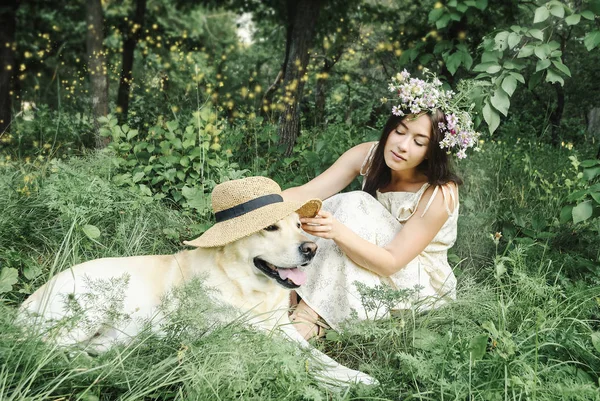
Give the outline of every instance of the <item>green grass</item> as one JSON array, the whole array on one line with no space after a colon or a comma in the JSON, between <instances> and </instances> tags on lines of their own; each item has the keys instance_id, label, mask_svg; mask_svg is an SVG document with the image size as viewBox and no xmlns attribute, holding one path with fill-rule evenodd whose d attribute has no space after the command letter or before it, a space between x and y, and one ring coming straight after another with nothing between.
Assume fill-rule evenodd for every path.
<instances>
[{"instance_id":1,"label":"green grass","mask_svg":"<svg viewBox=\"0 0 600 401\"><path fill-rule=\"evenodd\" d=\"M316 345L346 365L370 373L382 383L377 387L359 386L337 392L321 387L306 370L307 356L293 344L246 329L240 321L224 326L214 325L213 309L197 282L177 295L184 301L165 328L165 336L143 335L135 342L95 358L63 351L20 329L13 321L19 303L54 272L85 260L105 256L176 252L182 240L192 238L201 222L191 214L144 194L136 187L116 187L110 180L115 173L110 155L98 154L62 163L49 163L36 171L15 163L0 169L0 179L0 255L3 269L16 269L19 280L0 296L0 400L68 399L73 400L229 400L233 399L280 400L600 400L600 279L597 219L583 224L559 223L560 209L570 190L566 180L576 176L568 158L574 151L527 144L488 143L483 151L458 166L467 184L461 188L461 214L458 241L450 256L460 283L458 300L444 308L419 315L406 313L385 321L354 323L340 333L331 333ZM502 237L494 242L492 235L501 231ZM101 231L97 237L90 225Z\"/></svg>"}]
</instances>

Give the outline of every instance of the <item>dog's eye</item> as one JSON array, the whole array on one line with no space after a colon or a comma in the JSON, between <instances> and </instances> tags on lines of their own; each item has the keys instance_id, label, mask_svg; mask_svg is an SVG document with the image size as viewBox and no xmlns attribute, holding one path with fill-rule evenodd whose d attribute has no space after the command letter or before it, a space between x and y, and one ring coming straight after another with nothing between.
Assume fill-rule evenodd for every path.
<instances>
[{"instance_id":1,"label":"dog's eye","mask_svg":"<svg viewBox=\"0 0 600 401\"><path fill-rule=\"evenodd\" d=\"M271 225L267 227L264 229L267 231L275 231L279 230L279 227L276 225Z\"/></svg>"},{"instance_id":2,"label":"dog's eye","mask_svg":"<svg viewBox=\"0 0 600 401\"><path fill-rule=\"evenodd\" d=\"M301 223L297 223L297 228L301 228L302 227Z\"/></svg>"}]
</instances>

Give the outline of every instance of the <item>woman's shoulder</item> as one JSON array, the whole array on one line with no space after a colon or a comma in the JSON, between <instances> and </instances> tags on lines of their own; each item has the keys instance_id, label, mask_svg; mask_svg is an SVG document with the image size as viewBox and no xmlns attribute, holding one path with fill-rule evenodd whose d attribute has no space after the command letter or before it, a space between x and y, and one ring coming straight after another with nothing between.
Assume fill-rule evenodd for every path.
<instances>
[{"instance_id":1,"label":"woman's shoulder","mask_svg":"<svg viewBox=\"0 0 600 401\"><path fill-rule=\"evenodd\" d=\"M348 151L355 151L355 152L363 154L365 156L370 153L371 150L376 148L376 145L379 143L376 141L371 141L367 142L364 142L354 146Z\"/></svg>"},{"instance_id":2,"label":"woman's shoulder","mask_svg":"<svg viewBox=\"0 0 600 401\"><path fill-rule=\"evenodd\" d=\"M356 152L356 156L360 163L360 167L359 174L364 176L368 170L371 163L371 160L375 152L376 146L379 143L376 141L372 141L370 142L365 142L355 146L350 150Z\"/></svg>"},{"instance_id":3,"label":"woman's shoulder","mask_svg":"<svg viewBox=\"0 0 600 401\"><path fill-rule=\"evenodd\" d=\"M421 215L428 213L446 213L450 216L455 211L458 206L459 202L458 186L454 181L450 181L444 184L434 185L429 185L425 190L419 201L417 212Z\"/></svg>"}]
</instances>

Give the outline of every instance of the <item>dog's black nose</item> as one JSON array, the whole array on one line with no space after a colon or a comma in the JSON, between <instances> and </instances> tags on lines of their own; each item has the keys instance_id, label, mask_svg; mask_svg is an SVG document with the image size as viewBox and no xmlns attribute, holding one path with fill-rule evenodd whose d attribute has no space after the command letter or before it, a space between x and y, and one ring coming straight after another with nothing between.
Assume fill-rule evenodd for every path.
<instances>
[{"instance_id":1,"label":"dog's black nose","mask_svg":"<svg viewBox=\"0 0 600 401\"><path fill-rule=\"evenodd\" d=\"M316 243L312 242L305 242L300 245L300 252L305 255L310 257L310 258L314 257L315 254L318 247Z\"/></svg>"}]
</instances>

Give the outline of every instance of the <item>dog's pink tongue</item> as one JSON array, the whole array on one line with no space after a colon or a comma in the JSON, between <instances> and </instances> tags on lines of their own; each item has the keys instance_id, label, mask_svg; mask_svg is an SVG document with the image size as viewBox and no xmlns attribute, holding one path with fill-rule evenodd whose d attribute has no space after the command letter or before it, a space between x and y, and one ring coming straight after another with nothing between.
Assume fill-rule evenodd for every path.
<instances>
[{"instance_id":1,"label":"dog's pink tongue","mask_svg":"<svg viewBox=\"0 0 600 401\"><path fill-rule=\"evenodd\" d=\"M283 280L289 279L297 285L303 285L306 280L306 273L297 268L293 268L291 269L278 269L278 273Z\"/></svg>"}]
</instances>

